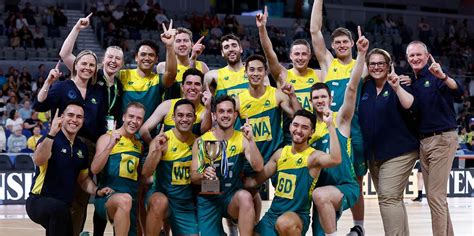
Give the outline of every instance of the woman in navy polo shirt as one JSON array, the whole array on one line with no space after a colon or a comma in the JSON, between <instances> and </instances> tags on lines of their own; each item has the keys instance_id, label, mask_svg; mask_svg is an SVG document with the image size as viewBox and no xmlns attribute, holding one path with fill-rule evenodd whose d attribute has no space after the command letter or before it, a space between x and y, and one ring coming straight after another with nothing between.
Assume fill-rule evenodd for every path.
<instances>
[{"instance_id":1,"label":"woman in navy polo shirt","mask_svg":"<svg viewBox=\"0 0 474 236\"><path fill-rule=\"evenodd\" d=\"M386 235L409 235L407 215L403 200L403 193L412 169L418 157L418 150L419 144L415 130L412 108L414 103L414 98L410 93L410 89L400 84L398 76L394 73L390 55L383 49L375 48L367 54L366 61L369 74L363 86L359 106L359 117L364 143L364 155L369 164L369 168L378 196L380 210Z\"/></svg>"}]
</instances>

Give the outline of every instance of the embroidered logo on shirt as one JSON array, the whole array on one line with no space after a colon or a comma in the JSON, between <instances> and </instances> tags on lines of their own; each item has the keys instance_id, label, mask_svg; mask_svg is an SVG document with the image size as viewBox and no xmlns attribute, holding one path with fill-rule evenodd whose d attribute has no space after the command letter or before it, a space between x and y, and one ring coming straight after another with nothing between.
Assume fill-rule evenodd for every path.
<instances>
[{"instance_id":1,"label":"embroidered logo on shirt","mask_svg":"<svg viewBox=\"0 0 474 236\"><path fill-rule=\"evenodd\" d=\"M83 154L81 150L78 150L77 154L78 158L82 158L80 159L84 158Z\"/></svg>"},{"instance_id":2,"label":"embroidered logo on shirt","mask_svg":"<svg viewBox=\"0 0 474 236\"><path fill-rule=\"evenodd\" d=\"M104 82L103 81L99 81L98 84L98 85L103 86L104 84Z\"/></svg>"},{"instance_id":3,"label":"embroidered logo on shirt","mask_svg":"<svg viewBox=\"0 0 474 236\"><path fill-rule=\"evenodd\" d=\"M128 84L129 85L133 85L135 83L133 81L129 81Z\"/></svg>"},{"instance_id":4,"label":"embroidered logo on shirt","mask_svg":"<svg viewBox=\"0 0 474 236\"><path fill-rule=\"evenodd\" d=\"M173 147L172 150L172 152L176 152L177 151L177 147Z\"/></svg>"},{"instance_id":5,"label":"embroidered logo on shirt","mask_svg":"<svg viewBox=\"0 0 474 236\"><path fill-rule=\"evenodd\" d=\"M430 87L430 83L428 80L426 82L425 80L424 87Z\"/></svg>"},{"instance_id":6,"label":"embroidered logo on shirt","mask_svg":"<svg viewBox=\"0 0 474 236\"><path fill-rule=\"evenodd\" d=\"M229 78L229 76L227 76L223 78L225 79L223 80L228 80Z\"/></svg>"},{"instance_id":7,"label":"embroidered logo on shirt","mask_svg":"<svg viewBox=\"0 0 474 236\"><path fill-rule=\"evenodd\" d=\"M264 107L269 107L271 105L269 100L266 100L264 104Z\"/></svg>"},{"instance_id":8,"label":"embroidered logo on shirt","mask_svg":"<svg viewBox=\"0 0 474 236\"><path fill-rule=\"evenodd\" d=\"M67 94L68 98L72 99L76 99L77 97L77 93L76 95L75 91L71 90L69 90Z\"/></svg>"},{"instance_id":9,"label":"embroidered logo on shirt","mask_svg":"<svg viewBox=\"0 0 474 236\"><path fill-rule=\"evenodd\" d=\"M369 94L368 93L364 93L361 99L363 100L367 100L369 98Z\"/></svg>"},{"instance_id":10,"label":"embroidered logo on shirt","mask_svg":"<svg viewBox=\"0 0 474 236\"><path fill-rule=\"evenodd\" d=\"M61 148L61 152L65 154L66 152L67 154L67 152L66 148L63 148L62 150Z\"/></svg>"},{"instance_id":11,"label":"embroidered logo on shirt","mask_svg":"<svg viewBox=\"0 0 474 236\"><path fill-rule=\"evenodd\" d=\"M247 109L249 109L251 106L251 104L248 104L244 107Z\"/></svg>"},{"instance_id":12,"label":"embroidered logo on shirt","mask_svg":"<svg viewBox=\"0 0 474 236\"><path fill-rule=\"evenodd\" d=\"M97 102L95 98L92 98L91 101L92 104L97 104Z\"/></svg>"},{"instance_id":13,"label":"embroidered logo on shirt","mask_svg":"<svg viewBox=\"0 0 474 236\"><path fill-rule=\"evenodd\" d=\"M230 148L230 152L232 155L235 154L236 150L236 146L234 145L233 144Z\"/></svg>"},{"instance_id":14,"label":"embroidered logo on shirt","mask_svg":"<svg viewBox=\"0 0 474 236\"><path fill-rule=\"evenodd\" d=\"M296 163L297 165L301 165L302 163L302 158L299 158Z\"/></svg>"},{"instance_id":15,"label":"embroidered logo on shirt","mask_svg":"<svg viewBox=\"0 0 474 236\"><path fill-rule=\"evenodd\" d=\"M307 83L311 84L314 83L314 79L313 78L309 78L307 81Z\"/></svg>"},{"instance_id":16,"label":"embroidered logo on shirt","mask_svg":"<svg viewBox=\"0 0 474 236\"><path fill-rule=\"evenodd\" d=\"M291 80L290 83L292 83L292 84L296 83L296 80Z\"/></svg>"},{"instance_id":17,"label":"embroidered logo on shirt","mask_svg":"<svg viewBox=\"0 0 474 236\"><path fill-rule=\"evenodd\" d=\"M383 97L388 97L389 96L389 92L387 91L386 90L383 94Z\"/></svg>"},{"instance_id":18,"label":"embroidered logo on shirt","mask_svg":"<svg viewBox=\"0 0 474 236\"><path fill-rule=\"evenodd\" d=\"M335 68L334 67L333 72L337 72L337 68Z\"/></svg>"}]
</instances>

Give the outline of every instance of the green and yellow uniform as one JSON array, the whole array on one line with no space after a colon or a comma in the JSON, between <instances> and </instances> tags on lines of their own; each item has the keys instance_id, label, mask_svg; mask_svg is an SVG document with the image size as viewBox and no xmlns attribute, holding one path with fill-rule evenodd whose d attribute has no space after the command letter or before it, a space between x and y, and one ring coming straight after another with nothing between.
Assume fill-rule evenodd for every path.
<instances>
[{"instance_id":1,"label":"green and yellow uniform","mask_svg":"<svg viewBox=\"0 0 474 236\"><path fill-rule=\"evenodd\" d=\"M216 97L223 95L228 95L234 97L240 93L248 89L248 79L245 73L245 68L243 67L238 71L234 71L226 66L217 70L218 78L217 77Z\"/></svg>"},{"instance_id":2,"label":"green and yellow uniform","mask_svg":"<svg viewBox=\"0 0 474 236\"><path fill-rule=\"evenodd\" d=\"M124 111L129 102L134 101L142 103L146 107L145 111L146 111L144 119L148 119L156 108L162 101L163 91L164 91L162 78L162 74L156 74L152 72L149 76L145 77L141 77L138 73L137 69L129 69L125 70L120 70L120 80L122 84L123 88L122 105L122 110Z\"/></svg>"},{"instance_id":3,"label":"green and yellow uniform","mask_svg":"<svg viewBox=\"0 0 474 236\"><path fill-rule=\"evenodd\" d=\"M305 235L309 225L309 213L312 201L312 193L315 187L317 179L311 176L308 167L308 157L316 150L311 147L306 148L304 151L294 154L292 152L292 146L285 146L282 151L280 157L277 162L277 184L275 190L275 195L268 211L257 225L255 231L262 236L270 236L277 235L277 232L275 228L276 221L278 217L289 211L294 212L299 215L303 223L302 235Z\"/></svg>"},{"instance_id":4,"label":"green and yellow uniform","mask_svg":"<svg viewBox=\"0 0 474 236\"><path fill-rule=\"evenodd\" d=\"M344 102L345 91L350 79L353 68L355 64L355 60L352 60L349 64L343 65L336 57L330 64L326 77L325 82L330 89L333 100L331 106L331 110L338 111ZM355 172L357 176L364 176L367 172L367 166L364 158L362 134L361 133L358 115L358 107L362 82L358 86L355 112L354 113L351 124L351 136L353 148L353 159Z\"/></svg>"},{"instance_id":5,"label":"green and yellow uniform","mask_svg":"<svg viewBox=\"0 0 474 236\"><path fill-rule=\"evenodd\" d=\"M220 190L224 194L214 195L198 195L198 218L200 235L224 235L224 231L222 225L222 217L230 218L227 212L227 209L235 193L243 187L243 184L240 177L243 167L244 159L243 134L239 131L234 131L232 137L227 142L226 149L226 156L228 160L228 174L225 178L221 171L221 165L222 155L216 159L214 165L216 172L216 174L220 181ZM201 141L216 141L217 139L210 130L201 136ZM206 165L210 164L205 158Z\"/></svg>"},{"instance_id":6,"label":"green and yellow uniform","mask_svg":"<svg viewBox=\"0 0 474 236\"><path fill-rule=\"evenodd\" d=\"M282 112L276 98L276 88L270 86L266 86L264 94L258 98L251 96L248 90L244 91L238 95L240 106L240 119L242 124L246 122L246 118L248 118L253 131L254 139L259 150L263 157L265 165L276 150L281 147L283 141L282 118Z\"/></svg>"},{"instance_id":7,"label":"green and yellow uniform","mask_svg":"<svg viewBox=\"0 0 474 236\"><path fill-rule=\"evenodd\" d=\"M183 65L178 63L177 67L177 71L176 80L171 87L165 90L164 96L163 100L167 100L177 98L181 98L182 96L181 86L183 79L183 75L185 71L191 67ZM203 70L203 62L199 61L196 61L195 68L202 72Z\"/></svg>"},{"instance_id":8,"label":"green and yellow uniform","mask_svg":"<svg viewBox=\"0 0 474 236\"><path fill-rule=\"evenodd\" d=\"M302 106L302 108L312 112L311 93L310 95L311 88L314 83L319 82L319 79L315 71L315 70L308 68L306 74L302 76L298 76L293 69L288 70L288 73L286 81L293 85L298 100Z\"/></svg>"},{"instance_id":9,"label":"green and yellow uniform","mask_svg":"<svg viewBox=\"0 0 474 236\"><path fill-rule=\"evenodd\" d=\"M162 157L158 165L154 175L154 182L149 194L150 195L155 192L160 192L164 194L168 197L169 207L169 221L174 235L181 235L198 234L198 227L196 215L196 207L193 198L193 190L191 185L190 172L190 168L192 160L192 147L196 137L194 135L183 142L177 138L173 130L169 130L164 133L168 138L168 146L167 150Z\"/></svg>"},{"instance_id":10,"label":"green and yellow uniform","mask_svg":"<svg viewBox=\"0 0 474 236\"><path fill-rule=\"evenodd\" d=\"M171 99L171 104L169 112L168 112L164 118L163 122L164 126L164 131L167 131L175 127L175 123L173 119L174 109L174 107L177 101L181 100L181 98L176 98L178 99ZM205 107L205 106L200 103L199 104L196 108L195 115L196 113L196 121L194 122L192 132L197 135L201 135L201 124L202 120L201 119L202 113L204 113L206 108Z\"/></svg>"},{"instance_id":11,"label":"green and yellow uniform","mask_svg":"<svg viewBox=\"0 0 474 236\"><path fill-rule=\"evenodd\" d=\"M130 226L129 235L136 235L136 209L138 190L138 181L139 175L138 171L141 157L142 157L142 145L140 141L133 136L132 138L128 138L122 135L120 139L114 146L110 154L107 162L102 171L98 175L98 182L99 188L108 187L112 188L115 192L113 193L128 193L133 198L132 209L130 213ZM103 219L107 219L107 211L105 205L109 198L110 197L105 197L101 198L96 198L94 203L97 214Z\"/></svg>"},{"instance_id":12,"label":"green and yellow uniform","mask_svg":"<svg viewBox=\"0 0 474 236\"><path fill-rule=\"evenodd\" d=\"M336 209L336 220L338 220L342 214L344 210L348 209L356 203L359 197L359 187L352 163L353 159L351 143L351 138L346 137L336 128L338 138L341 149L341 164L334 167L322 169L320 173L316 187L328 186L329 185L336 187L344 195L340 209ZM309 143L314 148L329 153L330 147L329 132L326 123L318 120L316 125L316 129ZM320 224L316 207L314 207L313 210L312 223L313 235L325 236L325 234ZM333 116L334 123L338 113L334 111Z\"/></svg>"}]
</instances>

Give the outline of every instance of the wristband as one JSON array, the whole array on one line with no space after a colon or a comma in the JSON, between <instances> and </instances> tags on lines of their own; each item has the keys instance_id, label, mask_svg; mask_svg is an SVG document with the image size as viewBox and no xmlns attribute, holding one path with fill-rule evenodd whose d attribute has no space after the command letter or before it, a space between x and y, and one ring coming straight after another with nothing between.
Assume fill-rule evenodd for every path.
<instances>
[{"instance_id":1,"label":"wristband","mask_svg":"<svg viewBox=\"0 0 474 236\"><path fill-rule=\"evenodd\" d=\"M449 77L446 73L445 75L446 76L441 79L442 81L446 81Z\"/></svg>"},{"instance_id":2,"label":"wristband","mask_svg":"<svg viewBox=\"0 0 474 236\"><path fill-rule=\"evenodd\" d=\"M98 186L95 192L95 196L98 196L98 192L100 189Z\"/></svg>"},{"instance_id":3,"label":"wristband","mask_svg":"<svg viewBox=\"0 0 474 236\"><path fill-rule=\"evenodd\" d=\"M48 134L47 133L46 138L48 138L52 140L54 140L55 136Z\"/></svg>"}]
</instances>

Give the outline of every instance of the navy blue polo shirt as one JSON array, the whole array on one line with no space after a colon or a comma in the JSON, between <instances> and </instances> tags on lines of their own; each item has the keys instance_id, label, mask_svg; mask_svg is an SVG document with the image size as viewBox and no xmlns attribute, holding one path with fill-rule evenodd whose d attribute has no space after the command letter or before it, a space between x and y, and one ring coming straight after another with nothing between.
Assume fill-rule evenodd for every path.
<instances>
[{"instance_id":1,"label":"navy blue polo shirt","mask_svg":"<svg viewBox=\"0 0 474 236\"><path fill-rule=\"evenodd\" d=\"M68 79L68 80L55 82L49 90L46 100L42 102L35 101L33 108L40 112L45 112L51 110L51 117L54 117L57 107L62 114L68 103L74 101L83 104L84 108L84 123L77 136L82 136L94 142L103 134L106 132L106 124L104 111L103 107L107 106L106 100L103 96L103 92L100 92L100 88L96 85L88 85L85 99L83 99L79 90L72 80Z\"/></svg>"},{"instance_id":2,"label":"navy blue polo shirt","mask_svg":"<svg viewBox=\"0 0 474 236\"><path fill-rule=\"evenodd\" d=\"M418 136L416 130L414 115L411 109L404 109L400 103L398 97L395 92L389 84L385 83L381 92L377 96L375 81L371 78L363 86L361 98L359 102L359 120L361 128L364 146L364 155L367 160L384 160L393 158L409 152L417 150L419 146ZM409 88L403 87L406 91L411 92Z\"/></svg>"},{"instance_id":3,"label":"navy blue polo shirt","mask_svg":"<svg viewBox=\"0 0 474 236\"><path fill-rule=\"evenodd\" d=\"M110 87L107 86L107 80L105 77L103 69L97 71L97 77L98 81L96 85L103 99L102 105L103 111L101 111L104 115L104 119L106 115L110 115L114 117L116 121L121 123L122 111L122 98L123 88L122 84L117 76L115 77L114 84Z\"/></svg>"},{"instance_id":4,"label":"navy blue polo shirt","mask_svg":"<svg viewBox=\"0 0 474 236\"><path fill-rule=\"evenodd\" d=\"M463 94L463 87L455 80L458 86L458 89L453 90L448 87L445 82L437 78L428 70L429 66L427 65L414 77L412 77L412 86L413 94L417 101L419 116L419 132L422 134L426 134L441 131L446 131L457 127L455 110L453 104L455 99L460 99Z\"/></svg>"},{"instance_id":5,"label":"navy blue polo shirt","mask_svg":"<svg viewBox=\"0 0 474 236\"><path fill-rule=\"evenodd\" d=\"M61 130L57 134L54 139L51 151L51 157L45 165L36 167L31 193L42 196L54 198L62 201L68 204L72 202L74 195L74 191L79 173L83 171L87 173L88 169L88 157L87 146L76 137L73 144L68 140ZM42 137L38 142L39 145L46 137Z\"/></svg>"}]
</instances>

